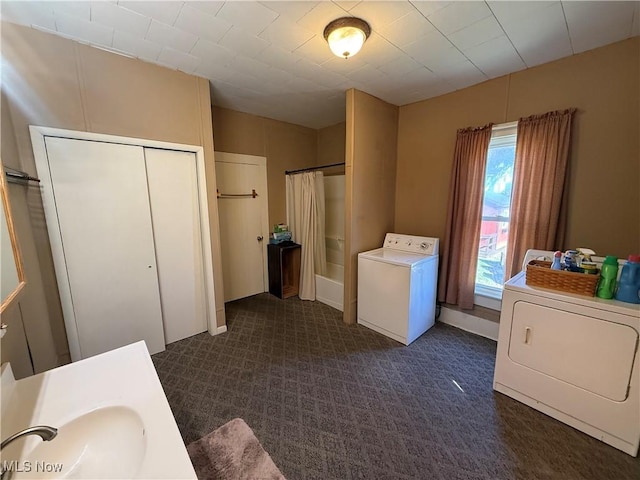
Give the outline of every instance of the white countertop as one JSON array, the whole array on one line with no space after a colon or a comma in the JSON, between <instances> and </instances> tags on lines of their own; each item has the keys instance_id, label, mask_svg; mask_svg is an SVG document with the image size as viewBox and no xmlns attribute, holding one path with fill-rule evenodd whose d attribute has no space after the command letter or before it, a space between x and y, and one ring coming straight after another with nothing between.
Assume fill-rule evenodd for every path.
<instances>
[{"instance_id":1,"label":"white countertop","mask_svg":"<svg viewBox=\"0 0 640 480\"><path fill-rule=\"evenodd\" d=\"M36 425L59 427L82 414L107 406L126 406L136 411L141 417L147 442L145 455L136 478L159 479L196 479L196 475L145 344L142 341L17 381L6 380L3 373L2 390L2 412L1 433L2 439L25 428ZM17 442L23 458L42 441L39 437L31 436ZM105 479L110 474L105 471Z\"/></svg>"}]
</instances>

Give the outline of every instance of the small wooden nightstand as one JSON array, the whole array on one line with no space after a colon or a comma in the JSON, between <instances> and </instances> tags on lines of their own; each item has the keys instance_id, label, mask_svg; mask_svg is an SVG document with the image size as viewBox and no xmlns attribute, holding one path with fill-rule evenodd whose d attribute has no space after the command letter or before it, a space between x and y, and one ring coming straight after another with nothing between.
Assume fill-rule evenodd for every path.
<instances>
[{"instance_id":1,"label":"small wooden nightstand","mask_svg":"<svg viewBox=\"0 0 640 480\"><path fill-rule=\"evenodd\" d=\"M295 243L290 241L268 245L269 292L274 295L282 299L297 295L299 291L301 256L301 245Z\"/></svg>"}]
</instances>

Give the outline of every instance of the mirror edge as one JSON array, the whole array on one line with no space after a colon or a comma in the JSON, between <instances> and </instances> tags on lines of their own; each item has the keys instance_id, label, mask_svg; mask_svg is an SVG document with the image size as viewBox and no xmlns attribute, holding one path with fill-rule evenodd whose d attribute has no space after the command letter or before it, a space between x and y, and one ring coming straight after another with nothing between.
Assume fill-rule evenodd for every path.
<instances>
[{"instance_id":1,"label":"mirror edge","mask_svg":"<svg viewBox=\"0 0 640 480\"><path fill-rule=\"evenodd\" d=\"M11 303L17 299L26 284L26 280L24 272L24 267L22 262L22 258L14 226L11 208L9 199L8 190L4 167L0 161L0 195L2 198L2 206L4 210L6 220L15 261L18 279L18 284L14 290L5 298L0 300L0 313L4 312Z\"/></svg>"}]
</instances>

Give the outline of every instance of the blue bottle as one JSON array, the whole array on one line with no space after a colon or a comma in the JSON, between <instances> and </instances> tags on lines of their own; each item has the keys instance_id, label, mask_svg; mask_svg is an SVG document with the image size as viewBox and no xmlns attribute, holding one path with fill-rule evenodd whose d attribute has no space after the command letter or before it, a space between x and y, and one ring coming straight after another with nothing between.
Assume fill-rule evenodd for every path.
<instances>
[{"instance_id":1,"label":"blue bottle","mask_svg":"<svg viewBox=\"0 0 640 480\"><path fill-rule=\"evenodd\" d=\"M561 262L562 252L558 251L556 251L554 255L554 258L550 268L553 270L561 270L562 268Z\"/></svg>"},{"instance_id":2,"label":"blue bottle","mask_svg":"<svg viewBox=\"0 0 640 480\"><path fill-rule=\"evenodd\" d=\"M630 255L627 262L623 266L615 297L618 300L629 303L640 304L640 255Z\"/></svg>"},{"instance_id":3,"label":"blue bottle","mask_svg":"<svg viewBox=\"0 0 640 480\"><path fill-rule=\"evenodd\" d=\"M574 272L579 272L580 270L578 266L578 258L579 252L576 250L567 250L565 253L564 262L564 266L566 270Z\"/></svg>"}]
</instances>

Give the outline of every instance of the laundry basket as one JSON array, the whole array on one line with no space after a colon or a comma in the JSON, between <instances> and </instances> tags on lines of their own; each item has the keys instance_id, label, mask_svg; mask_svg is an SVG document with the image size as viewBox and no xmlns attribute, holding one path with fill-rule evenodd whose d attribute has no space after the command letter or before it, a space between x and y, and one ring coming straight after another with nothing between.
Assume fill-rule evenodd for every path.
<instances>
[{"instance_id":1,"label":"laundry basket","mask_svg":"<svg viewBox=\"0 0 640 480\"><path fill-rule=\"evenodd\" d=\"M595 295L596 289L600 278L600 274L589 274L551 269L551 261L533 260L526 265L526 284L531 286L540 287L591 297Z\"/></svg>"}]
</instances>

